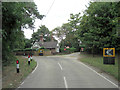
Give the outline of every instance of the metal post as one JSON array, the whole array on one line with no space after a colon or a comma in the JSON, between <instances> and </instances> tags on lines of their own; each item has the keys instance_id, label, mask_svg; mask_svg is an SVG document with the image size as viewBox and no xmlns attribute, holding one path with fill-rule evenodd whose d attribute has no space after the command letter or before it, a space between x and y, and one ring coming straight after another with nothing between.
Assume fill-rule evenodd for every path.
<instances>
[{"instance_id":1,"label":"metal post","mask_svg":"<svg viewBox=\"0 0 120 90\"><path fill-rule=\"evenodd\" d=\"M30 65L30 55L28 53L28 65Z\"/></svg>"},{"instance_id":2,"label":"metal post","mask_svg":"<svg viewBox=\"0 0 120 90\"><path fill-rule=\"evenodd\" d=\"M18 66L16 68L18 74L19 72L19 60L17 60L16 62L16 66Z\"/></svg>"}]
</instances>

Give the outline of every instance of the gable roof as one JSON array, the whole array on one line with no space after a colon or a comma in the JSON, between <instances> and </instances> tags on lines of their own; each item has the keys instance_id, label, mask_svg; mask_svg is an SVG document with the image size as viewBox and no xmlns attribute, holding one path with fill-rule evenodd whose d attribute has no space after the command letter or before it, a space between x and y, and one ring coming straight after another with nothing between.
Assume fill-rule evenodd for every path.
<instances>
[{"instance_id":1,"label":"gable roof","mask_svg":"<svg viewBox=\"0 0 120 90\"><path fill-rule=\"evenodd\" d=\"M57 42L55 41L50 41L48 42L39 42L40 47L49 48L49 49L52 48L57 48Z\"/></svg>"}]
</instances>

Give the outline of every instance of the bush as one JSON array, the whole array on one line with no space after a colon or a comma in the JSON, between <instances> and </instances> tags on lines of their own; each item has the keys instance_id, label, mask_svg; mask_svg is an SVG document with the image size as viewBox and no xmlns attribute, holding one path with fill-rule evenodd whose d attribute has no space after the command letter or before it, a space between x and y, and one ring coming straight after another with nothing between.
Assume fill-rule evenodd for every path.
<instances>
[{"instance_id":1,"label":"bush","mask_svg":"<svg viewBox=\"0 0 120 90\"><path fill-rule=\"evenodd\" d=\"M26 48L24 49L17 49L13 50L13 52L22 51L33 51L31 50L36 51L37 49Z\"/></svg>"},{"instance_id":2,"label":"bush","mask_svg":"<svg viewBox=\"0 0 120 90\"><path fill-rule=\"evenodd\" d=\"M60 51L63 53L72 53L77 49L75 48L60 48ZM65 49L67 50L64 50Z\"/></svg>"}]
</instances>

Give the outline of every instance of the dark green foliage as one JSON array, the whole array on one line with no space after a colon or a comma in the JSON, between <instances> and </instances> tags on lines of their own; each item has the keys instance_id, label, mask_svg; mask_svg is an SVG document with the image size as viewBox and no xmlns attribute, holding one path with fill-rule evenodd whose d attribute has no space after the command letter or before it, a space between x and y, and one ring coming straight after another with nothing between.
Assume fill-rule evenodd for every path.
<instances>
[{"instance_id":1,"label":"dark green foliage","mask_svg":"<svg viewBox=\"0 0 120 90\"><path fill-rule=\"evenodd\" d=\"M32 38L31 39L32 43L36 43L35 42L40 40L40 35L43 35L43 41L47 42L45 41L51 41L51 35L49 30L45 25L41 25L43 26L40 26L38 30L36 31L38 32L34 32L32 35Z\"/></svg>"},{"instance_id":2,"label":"dark green foliage","mask_svg":"<svg viewBox=\"0 0 120 90\"><path fill-rule=\"evenodd\" d=\"M11 58L15 56L12 55L12 51L16 48L24 48L25 44L24 32L21 30L24 28L29 28L33 29L33 24L36 17L40 19L42 19L43 16L38 13L36 6L33 2L28 2L30 3L26 2L3 2L2 5L2 31L3 29L2 34L2 59L3 63L6 62L11 63L14 59Z\"/></svg>"},{"instance_id":3,"label":"dark green foliage","mask_svg":"<svg viewBox=\"0 0 120 90\"><path fill-rule=\"evenodd\" d=\"M33 51L31 50L36 51L37 49L26 48L24 49L16 49L12 50L15 52L20 51Z\"/></svg>"},{"instance_id":4,"label":"dark green foliage","mask_svg":"<svg viewBox=\"0 0 120 90\"><path fill-rule=\"evenodd\" d=\"M62 41L60 43L60 47L63 48L66 46L73 47L75 47L77 52L78 50L79 52L79 43L78 38L76 34L76 31L78 26L76 25L76 27L73 27L72 23L73 24L78 24L78 21L77 23L75 18L77 17L77 19L79 14L78 13L74 19L73 18L72 16L74 15L72 13L71 15L71 19L70 18L69 23L64 24L60 27L55 28L52 32L52 33L56 33L54 35L60 40L58 41ZM73 22L72 19L74 20ZM64 38L65 36L65 40Z\"/></svg>"},{"instance_id":5,"label":"dark green foliage","mask_svg":"<svg viewBox=\"0 0 120 90\"><path fill-rule=\"evenodd\" d=\"M32 47L32 43L31 39L25 39L25 48L31 48Z\"/></svg>"},{"instance_id":6,"label":"dark green foliage","mask_svg":"<svg viewBox=\"0 0 120 90\"><path fill-rule=\"evenodd\" d=\"M42 49L46 49L43 47L39 48Z\"/></svg>"},{"instance_id":7,"label":"dark green foliage","mask_svg":"<svg viewBox=\"0 0 120 90\"><path fill-rule=\"evenodd\" d=\"M79 51L81 47L84 47L86 51L90 52L91 53L102 53L102 49L106 47L109 48L116 48L117 51L119 48L119 39L120 41L119 34L119 26L120 16L119 12L120 4L119 2L90 2L88 7L87 8L84 12L83 16L80 16L80 13L73 15L72 13L70 16L69 23L65 24L63 24L63 26L58 29L55 29L56 31L59 30L59 33L63 32L61 33L64 35L65 39L62 38L60 45L60 46L64 48L66 46L74 47Z\"/></svg>"},{"instance_id":8,"label":"dark green foliage","mask_svg":"<svg viewBox=\"0 0 120 90\"><path fill-rule=\"evenodd\" d=\"M116 28L118 23L118 19L117 21L118 15L117 8L115 7L117 3L115 2L113 3L109 2L105 3L107 2L93 2L95 3L90 3L90 5L86 11L83 13L85 13L82 17L82 18L79 29L78 34L79 32L80 40L81 40L83 44L85 44L86 47L84 48L89 49L92 51L94 50L95 51L103 51L101 50L105 47L112 48L112 47L117 49L118 47L118 42L117 44L118 39L117 32Z\"/></svg>"}]
</instances>

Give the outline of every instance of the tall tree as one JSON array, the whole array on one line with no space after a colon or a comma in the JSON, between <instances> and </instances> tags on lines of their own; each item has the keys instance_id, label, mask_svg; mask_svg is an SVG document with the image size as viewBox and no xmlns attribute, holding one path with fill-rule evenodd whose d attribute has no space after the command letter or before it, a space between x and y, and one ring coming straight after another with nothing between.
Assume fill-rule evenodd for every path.
<instances>
[{"instance_id":1,"label":"tall tree","mask_svg":"<svg viewBox=\"0 0 120 90\"><path fill-rule=\"evenodd\" d=\"M44 25L40 26L40 28L38 30L38 34L41 35L42 33L44 40L45 41L50 41L51 40L50 36L50 32L48 28Z\"/></svg>"},{"instance_id":2,"label":"tall tree","mask_svg":"<svg viewBox=\"0 0 120 90\"><path fill-rule=\"evenodd\" d=\"M2 5L2 21L3 19L2 26L3 31L2 34L3 40L2 45L3 43L2 52L3 50L2 54L3 62L9 62L14 59L12 59L13 55L11 54L13 49L18 48L22 48L22 46L21 45L25 46L23 42L21 44L21 40L23 41L24 35L22 29L23 28L31 28L31 29L33 28L33 24L36 17L37 18L42 19L43 15L40 15L35 4L36 3L30 2L3 2Z\"/></svg>"},{"instance_id":3,"label":"tall tree","mask_svg":"<svg viewBox=\"0 0 120 90\"><path fill-rule=\"evenodd\" d=\"M52 30L52 35L56 37L58 40L58 42L61 42L65 37L65 33L63 29L61 28L63 27L56 27L56 28Z\"/></svg>"},{"instance_id":4,"label":"tall tree","mask_svg":"<svg viewBox=\"0 0 120 90\"><path fill-rule=\"evenodd\" d=\"M79 28L80 20L81 20L80 13L77 14L73 15L75 14L70 14L70 19L68 20L69 22L62 25L59 29L55 29L57 33L58 31L59 34L57 35L61 35L62 40L63 38L63 34L64 36L64 40L62 41L61 39L61 44L60 42L61 47L68 46L73 47L77 49L78 52L79 48L79 44L78 37L79 37L77 33L77 32Z\"/></svg>"},{"instance_id":5,"label":"tall tree","mask_svg":"<svg viewBox=\"0 0 120 90\"><path fill-rule=\"evenodd\" d=\"M31 48L32 47L32 43L31 39L24 38L26 39L24 39L25 43L25 48Z\"/></svg>"},{"instance_id":6,"label":"tall tree","mask_svg":"<svg viewBox=\"0 0 120 90\"><path fill-rule=\"evenodd\" d=\"M86 46L86 49L89 49L93 51L94 50L98 51L103 49L105 47L112 47L117 48L118 46L117 42L118 38L116 32L116 28L117 22L116 20L118 16L118 14L117 10L115 6L116 6L117 2L91 2L89 7L88 7L86 11L85 11L80 24L80 28L78 32L81 40L82 40L83 44L87 45Z\"/></svg>"},{"instance_id":7,"label":"tall tree","mask_svg":"<svg viewBox=\"0 0 120 90\"><path fill-rule=\"evenodd\" d=\"M36 41L38 42L40 39L40 35L43 35L43 38L45 42L47 41L51 41L51 34L48 28L44 25L43 25L41 26L40 26L38 30L36 31L38 32L34 32L32 35L32 38L31 39L34 44Z\"/></svg>"}]
</instances>

